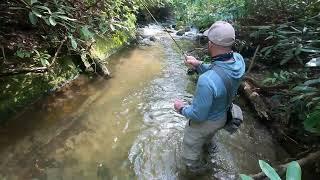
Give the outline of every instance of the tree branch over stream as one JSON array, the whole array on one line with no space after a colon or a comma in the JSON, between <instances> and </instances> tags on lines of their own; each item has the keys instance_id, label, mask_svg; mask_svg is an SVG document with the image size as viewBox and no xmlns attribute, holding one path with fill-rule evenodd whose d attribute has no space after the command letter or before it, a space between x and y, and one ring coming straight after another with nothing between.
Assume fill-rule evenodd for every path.
<instances>
[{"instance_id":1,"label":"tree branch over stream","mask_svg":"<svg viewBox=\"0 0 320 180\"><path fill-rule=\"evenodd\" d=\"M48 71L48 68L46 67L38 67L34 68L25 68L15 69L11 69L0 72L0 77L4 77L13 75L22 74L31 73L29 72L34 73L44 73Z\"/></svg>"},{"instance_id":2,"label":"tree branch over stream","mask_svg":"<svg viewBox=\"0 0 320 180\"><path fill-rule=\"evenodd\" d=\"M57 59L58 55L60 52L63 45L67 39L67 36L65 36L63 40L61 42L53 58L51 63L46 67L42 67L28 68L10 69L0 72L0 77L4 77L13 75L29 73L43 73L48 72L49 69L53 66Z\"/></svg>"}]
</instances>

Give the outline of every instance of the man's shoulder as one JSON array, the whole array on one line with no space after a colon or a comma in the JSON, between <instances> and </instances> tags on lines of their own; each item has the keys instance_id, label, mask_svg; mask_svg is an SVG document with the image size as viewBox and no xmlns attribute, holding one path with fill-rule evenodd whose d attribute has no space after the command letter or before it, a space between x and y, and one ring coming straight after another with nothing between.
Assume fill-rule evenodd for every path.
<instances>
[{"instance_id":1,"label":"man's shoulder","mask_svg":"<svg viewBox=\"0 0 320 180\"><path fill-rule=\"evenodd\" d=\"M215 80L216 77L217 79L217 73L216 75L215 71L211 70L209 70L199 76L198 81L198 83L205 85L213 85Z\"/></svg>"}]
</instances>

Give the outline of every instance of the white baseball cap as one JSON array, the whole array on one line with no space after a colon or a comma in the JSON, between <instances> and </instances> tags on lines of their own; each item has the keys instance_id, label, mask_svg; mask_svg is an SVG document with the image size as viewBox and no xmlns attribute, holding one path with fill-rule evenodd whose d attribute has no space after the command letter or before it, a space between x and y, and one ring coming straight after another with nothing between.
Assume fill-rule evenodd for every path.
<instances>
[{"instance_id":1,"label":"white baseball cap","mask_svg":"<svg viewBox=\"0 0 320 180\"><path fill-rule=\"evenodd\" d=\"M217 45L226 47L231 46L234 44L235 40L235 31L232 25L227 22L223 21L217 21L207 30L202 34L205 36L207 36L210 41Z\"/></svg>"}]
</instances>

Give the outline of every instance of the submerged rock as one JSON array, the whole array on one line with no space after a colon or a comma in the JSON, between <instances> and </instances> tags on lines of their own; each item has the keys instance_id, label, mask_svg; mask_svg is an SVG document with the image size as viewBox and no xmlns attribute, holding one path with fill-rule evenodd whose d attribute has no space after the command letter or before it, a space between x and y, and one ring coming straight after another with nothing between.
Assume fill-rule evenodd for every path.
<instances>
[{"instance_id":1,"label":"submerged rock","mask_svg":"<svg viewBox=\"0 0 320 180\"><path fill-rule=\"evenodd\" d=\"M183 36L185 34L185 30L184 29L180 29L176 34L178 36Z\"/></svg>"},{"instance_id":2,"label":"submerged rock","mask_svg":"<svg viewBox=\"0 0 320 180\"><path fill-rule=\"evenodd\" d=\"M152 36L148 39L151 39L149 40L155 42L157 40L155 36Z\"/></svg>"},{"instance_id":3,"label":"submerged rock","mask_svg":"<svg viewBox=\"0 0 320 180\"><path fill-rule=\"evenodd\" d=\"M187 28L186 26L184 30L186 31L184 32L188 32L191 31L191 27L187 26Z\"/></svg>"},{"instance_id":4,"label":"submerged rock","mask_svg":"<svg viewBox=\"0 0 320 180\"><path fill-rule=\"evenodd\" d=\"M154 42L149 39L151 38L146 38L144 39L143 39L137 43L141 44L140 45L146 46L150 46L154 44Z\"/></svg>"}]
</instances>

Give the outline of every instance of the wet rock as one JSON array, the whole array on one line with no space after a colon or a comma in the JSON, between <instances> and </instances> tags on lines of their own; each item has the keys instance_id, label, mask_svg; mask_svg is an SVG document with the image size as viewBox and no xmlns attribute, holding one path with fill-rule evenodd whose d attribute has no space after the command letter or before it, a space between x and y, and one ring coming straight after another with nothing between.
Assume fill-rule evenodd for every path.
<instances>
[{"instance_id":1,"label":"wet rock","mask_svg":"<svg viewBox=\"0 0 320 180\"><path fill-rule=\"evenodd\" d=\"M185 34L185 30L183 29L181 29L175 34L179 36L183 36Z\"/></svg>"},{"instance_id":2,"label":"wet rock","mask_svg":"<svg viewBox=\"0 0 320 180\"><path fill-rule=\"evenodd\" d=\"M139 42L140 45L149 46L153 45L154 42L151 41L150 38L146 38L140 41Z\"/></svg>"},{"instance_id":3,"label":"wet rock","mask_svg":"<svg viewBox=\"0 0 320 180\"><path fill-rule=\"evenodd\" d=\"M188 26L187 27L186 26L184 30L186 31L184 32L189 32L191 29L192 28Z\"/></svg>"},{"instance_id":4,"label":"wet rock","mask_svg":"<svg viewBox=\"0 0 320 180\"><path fill-rule=\"evenodd\" d=\"M148 39L151 39L149 40L155 42L157 40L155 36L152 36Z\"/></svg>"}]
</instances>

